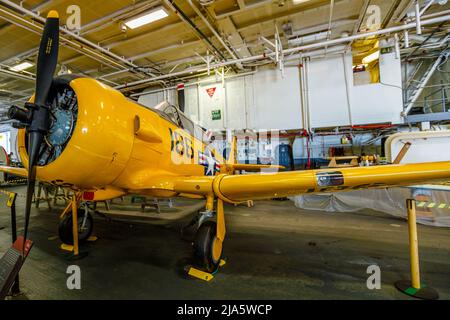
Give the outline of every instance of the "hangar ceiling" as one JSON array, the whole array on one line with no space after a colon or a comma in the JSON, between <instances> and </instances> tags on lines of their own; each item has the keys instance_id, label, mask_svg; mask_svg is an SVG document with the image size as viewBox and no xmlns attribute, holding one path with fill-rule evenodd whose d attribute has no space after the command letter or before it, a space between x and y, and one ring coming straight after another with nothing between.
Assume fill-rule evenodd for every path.
<instances>
[{"instance_id":1,"label":"hangar ceiling","mask_svg":"<svg viewBox=\"0 0 450 320\"><path fill-rule=\"evenodd\" d=\"M205 66L207 61L233 61L267 52L267 40L273 41L278 30L283 48L295 47L307 41L324 41L368 30L365 19L368 5L378 5L381 13L380 28L402 24L402 20L415 1L407 0L384 1L380 0L156 0L108 0L96 1L80 0L75 3L81 8L81 30L73 31L62 28L59 68L62 72L72 72L94 77L129 94L139 92L151 85L168 86L198 75L206 69L192 69L198 65ZM43 23L43 18L51 8L60 11L62 24L66 22L68 7L73 4L73 0L26 0L20 1L0 0L0 101L0 113L4 113L11 104L22 104L34 91L34 66L22 71L14 71L10 68L26 61L34 64ZM125 21L162 6L169 16L136 29L124 28ZM255 66L255 62L245 62L228 65L236 72L243 72ZM427 14L444 13L450 8L448 3L444 5L433 5L427 10ZM424 33L433 31L433 27L425 27ZM267 59L259 63L272 63ZM314 35L312 40L304 36ZM142 80L147 80L142 85L138 82Z\"/></svg>"}]
</instances>

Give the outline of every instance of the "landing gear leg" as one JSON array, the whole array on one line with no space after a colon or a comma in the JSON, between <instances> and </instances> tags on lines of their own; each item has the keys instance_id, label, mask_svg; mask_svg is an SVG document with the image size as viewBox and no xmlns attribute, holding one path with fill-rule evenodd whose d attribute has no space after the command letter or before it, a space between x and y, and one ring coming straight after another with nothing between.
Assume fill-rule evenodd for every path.
<instances>
[{"instance_id":1,"label":"landing gear leg","mask_svg":"<svg viewBox=\"0 0 450 320\"><path fill-rule=\"evenodd\" d=\"M223 242L224 241L226 232L223 205L223 200L217 199L216 222L209 220L201 224L197 232L194 242L194 255L198 267L203 270L210 273L216 271L220 265L222 256Z\"/></svg>"},{"instance_id":2,"label":"landing gear leg","mask_svg":"<svg viewBox=\"0 0 450 320\"><path fill-rule=\"evenodd\" d=\"M181 237L185 240L191 242L193 241L195 236L203 222L213 219L215 215L213 201L207 200L205 208L203 211L199 211L186 226L185 224L181 229Z\"/></svg>"},{"instance_id":3,"label":"landing gear leg","mask_svg":"<svg viewBox=\"0 0 450 320\"><path fill-rule=\"evenodd\" d=\"M73 238L74 254L76 257L79 253L78 233L78 202L76 196L77 195L73 195L72 200L72 230Z\"/></svg>"},{"instance_id":4,"label":"landing gear leg","mask_svg":"<svg viewBox=\"0 0 450 320\"><path fill-rule=\"evenodd\" d=\"M63 244L61 248L65 250L73 252L73 256L76 257L80 255L79 244L87 241L91 235L93 228L93 219L88 209L87 202L80 205L80 198L74 195L68 205L63 212L59 226L59 236Z\"/></svg>"}]
</instances>

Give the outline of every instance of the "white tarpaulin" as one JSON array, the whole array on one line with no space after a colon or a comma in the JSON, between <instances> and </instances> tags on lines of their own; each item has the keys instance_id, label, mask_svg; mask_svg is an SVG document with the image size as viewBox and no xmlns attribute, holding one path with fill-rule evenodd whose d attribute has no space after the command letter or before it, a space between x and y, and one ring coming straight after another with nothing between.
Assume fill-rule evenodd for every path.
<instances>
[{"instance_id":1,"label":"white tarpaulin","mask_svg":"<svg viewBox=\"0 0 450 320\"><path fill-rule=\"evenodd\" d=\"M416 205L417 222L428 225L446 227L450 227L450 187L437 185L422 185L424 186L404 187L385 189L369 189L337 193L328 193L296 196L291 198L299 208L311 210L318 210L330 212L353 212L370 209L396 216L406 218L405 200L409 198L417 200Z\"/></svg>"}]
</instances>

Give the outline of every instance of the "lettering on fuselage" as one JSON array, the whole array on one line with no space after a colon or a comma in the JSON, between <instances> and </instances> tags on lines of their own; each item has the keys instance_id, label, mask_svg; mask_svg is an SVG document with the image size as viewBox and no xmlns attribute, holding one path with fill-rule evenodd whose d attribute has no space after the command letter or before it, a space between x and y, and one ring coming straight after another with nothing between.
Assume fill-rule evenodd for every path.
<instances>
[{"instance_id":1,"label":"lettering on fuselage","mask_svg":"<svg viewBox=\"0 0 450 320\"><path fill-rule=\"evenodd\" d=\"M173 130L169 127L169 131L171 139L171 146L172 162L178 164L194 164L204 166L204 175L214 175L220 172L220 162L215 157L214 153L209 146L207 146L193 139L181 130Z\"/></svg>"},{"instance_id":2,"label":"lettering on fuselage","mask_svg":"<svg viewBox=\"0 0 450 320\"><path fill-rule=\"evenodd\" d=\"M171 152L175 152L178 156L185 157L189 159L194 159L194 144L192 140L192 139L186 136L182 135L180 131L173 131L170 127L169 130L171 138Z\"/></svg>"}]
</instances>

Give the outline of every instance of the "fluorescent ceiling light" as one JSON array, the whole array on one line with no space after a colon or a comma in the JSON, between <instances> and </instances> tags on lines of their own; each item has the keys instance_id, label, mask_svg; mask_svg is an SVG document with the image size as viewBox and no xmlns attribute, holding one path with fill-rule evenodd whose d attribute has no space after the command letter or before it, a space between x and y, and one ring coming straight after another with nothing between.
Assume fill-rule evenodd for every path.
<instances>
[{"instance_id":1,"label":"fluorescent ceiling light","mask_svg":"<svg viewBox=\"0 0 450 320\"><path fill-rule=\"evenodd\" d=\"M153 10L145 14L135 18L133 18L124 22L124 23L128 28L133 29L137 28L142 26L153 22L164 18L168 16L167 12L161 7L158 8Z\"/></svg>"},{"instance_id":2,"label":"fluorescent ceiling light","mask_svg":"<svg viewBox=\"0 0 450 320\"><path fill-rule=\"evenodd\" d=\"M363 64L368 64L378 59L379 59L380 55L380 51L376 51L362 59Z\"/></svg>"},{"instance_id":3,"label":"fluorescent ceiling light","mask_svg":"<svg viewBox=\"0 0 450 320\"><path fill-rule=\"evenodd\" d=\"M15 71L17 72L22 71L29 68L33 66L33 64L29 62L25 62L21 63L15 66L10 68L10 70Z\"/></svg>"},{"instance_id":4,"label":"fluorescent ceiling light","mask_svg":"<svg viewBox=\"0 0 450 320\"><path fill-rule=\"evenodd\" d=\"M295 5L303 3L308 1L310 0L293 0L293 4Z\"/></svg>"}]
</instances>

